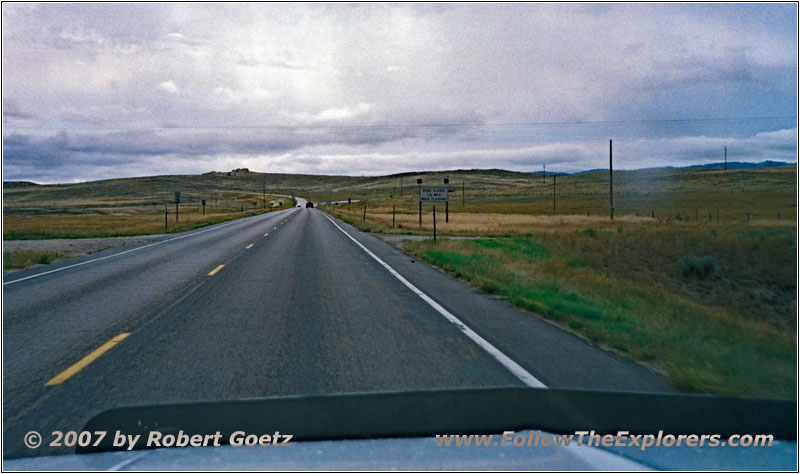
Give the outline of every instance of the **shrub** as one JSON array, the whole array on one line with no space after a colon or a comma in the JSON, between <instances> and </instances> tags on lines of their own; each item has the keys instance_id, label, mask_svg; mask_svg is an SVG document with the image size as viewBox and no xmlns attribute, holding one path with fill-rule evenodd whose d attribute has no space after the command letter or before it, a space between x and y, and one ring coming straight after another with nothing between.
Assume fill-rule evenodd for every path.
<instances>
[{"instance_id":1,"label":"shrub","mask_svg":"<svg viewBox=\"0 0 800 474\"><path fill-rule=\"evenodd\" d=\"M701 279L714 275L718 270L719 266L716 258L711 256L699 257L694 257L684 256L679 261L679 267L682 274L686 277L695 277Z\"/></svg>"},{"instance_id":2,"label":"shrub","mask_svg":"<svg viewBox=\"0 0 800 474\"><path fill-rule=\"evenodd\" d=\"M42 264L49 264L58 257L56 254L48 253L43 253L38 257L37 262L37 263Z\"/></svg>"}]
</instances>

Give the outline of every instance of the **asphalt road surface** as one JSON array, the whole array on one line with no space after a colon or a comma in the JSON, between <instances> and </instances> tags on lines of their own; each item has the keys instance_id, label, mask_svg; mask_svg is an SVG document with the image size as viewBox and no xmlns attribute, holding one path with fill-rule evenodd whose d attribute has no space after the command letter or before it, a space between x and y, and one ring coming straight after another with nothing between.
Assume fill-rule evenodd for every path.
<instances>
[{"instance_id":1,"label":"asphalt road surface","mask_svg":"<svg viewBox=\"0 0 800 474\"><path fill-rule=\"evenodd\" d=\"M67 453L69 448L25 448L22 436L34 429L49 438L53 430L80 430L87 420L104 409L122 406L269 396L543 384L548 387L656 391L671 390L666 381L656 373L594 346L499 299L483 295L372 236L360 232L316 209L293 208L170 236L161 241L132 249L116 249L5 275L3 290L3 379L4 457Z\"/></svg>"}]
</instances>

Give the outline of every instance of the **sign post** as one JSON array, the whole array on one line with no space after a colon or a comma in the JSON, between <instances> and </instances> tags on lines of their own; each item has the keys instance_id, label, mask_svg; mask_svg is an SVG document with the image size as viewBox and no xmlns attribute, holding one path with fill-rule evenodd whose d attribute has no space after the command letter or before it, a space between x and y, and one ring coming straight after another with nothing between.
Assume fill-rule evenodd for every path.
<instances>
[{"instance_id":1,"label":"sign post","mask_svg":"<svg viewBox=\"0 0 800 474\"><path fill-rule=\"evenodd\" d=\"M176 208L176 222L178 222L179 214L179 209L180 197L181 193L176 191L174 200Z\"/></svg>"},{"instance_id":2,"label":"sign post","mask_svg":"<svg viewBox=\"0 0 800 474\"><path fill-rule=\"evenodd\" d=\"M205 211L206 201L205 199L202 199L202 215L205 215Z\"/></svg>"},{"instance_id":3,"label":"sign post","mask_svg":"<svg viewBox=\"0 0 800 474\"><path fill-rule=\"evenodd\" d=\"M434 204L433 206L433 237L434 243L436 240L436 209Z\"/></svg>"},{"instance_id":4,"label":"sign post","mask_svg":"<svg viewBox=\"0 0 800 474\"><path fill-rule=\"evenodd\" d=\"M419 187L420 195L420 223L421 221L421 208L423 202L430 202L434 203L440 202L448 203L448 187ZM435 203L433 209L434 242L436 239L436 234Z\"/></svg>"}]
</instances>

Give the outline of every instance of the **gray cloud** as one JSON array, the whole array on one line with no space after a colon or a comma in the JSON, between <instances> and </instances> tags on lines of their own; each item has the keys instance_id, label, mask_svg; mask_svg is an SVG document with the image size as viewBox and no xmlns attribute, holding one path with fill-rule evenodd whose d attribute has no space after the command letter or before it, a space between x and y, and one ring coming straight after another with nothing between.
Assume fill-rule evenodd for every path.
<instances>
[{"instance_id":1,"label":"gray cloud","mask_svg":"<svg viewBox=\"0 0 800 474\"><path fill-rule=\"evenodd\" d=\"M751 160L771 159L775 154L796 160L796 140L769 141L763 133L796 128L796 120L660 123L635 121L666 118L794 116L797 97L796 5L560 4L460 5L364 4L8 4L3 6L3 159L5 179L68 180L177 171L194 172L260 163L292 172L379 173L409 170L408 165L432 167L482 165L525 169L527 152L539 161L547 153L566 170L592 167L587 143L607 137L668 140L671 155L657 156L665 165L705 160L720 140L753 143L746 156ZM618 126L496 126L501 124L632 120Z\"/></svg>"}]
</instances>

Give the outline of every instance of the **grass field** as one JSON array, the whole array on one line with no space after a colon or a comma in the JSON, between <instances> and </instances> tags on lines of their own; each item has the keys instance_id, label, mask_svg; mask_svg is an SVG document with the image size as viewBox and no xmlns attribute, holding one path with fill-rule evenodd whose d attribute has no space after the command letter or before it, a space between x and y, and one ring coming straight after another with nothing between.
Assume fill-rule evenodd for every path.
<instances>
[{"instance_id":1,"label":"grass field","mask_svg":"<svg viewBox=\"0 0 800 474\"><path fill-rule=\"evenodd\" d=\"M665 229L659 226L623 225L621 231L588 228L507 238L406 242L405 250L490 294L495 294L631 358L653 365L667 374L679 389L690 392L755 396L791 397L795 395L796 297L794 266L782 259L794 256L796 235L792 227L768 234L742 234L719 228L715 237L704 229ZM684 270L681 264L687 260L700 263L698 273ZM703 259L717 263L704 272Z\"/></svg>"},{"instance_id":2,"label":"grass field","mask_svg":"<svg viewBox=\"0 0 800 474\"><path fill-rule=\"evenodd\" d=\"M530 183L490 193L482 200L465 192L465 204L451 196L449 222L445 222L443 205L437 205L437 233L441 236L473 236L474 240L409 241L405 250L488 293L495 294L625 356L651 366L665 373L679 389L688 392L756 396L796 397L797 296L796 167L728 172L699 170L663 170L628 172L615 182L616 218L612 221L602 209L608 202L592 176L561 177L564 196L557 195L557 214L552 214L552 181L548 190ZM425 204L421 227L415 198L370 197L366 197L366 219L363 203L335 207L330 211L359 228L371 232L431 235L433 228L432 204ZM392 204L396 207L393 227Z\"/></svg>"},{"instance_id":3,"label":"grass field","mask_svg":"<svg viewBox=\"0 0 800 474\"><path fill-rule=\"evenodd\" d=\"M431 187L450 177L449 223L442 205L437 206L437 233L441 236L471 236L475 239L406 242L405 250L488 293L492 293L605 347L664 372L682 391L733 395L796 397L797 297L796 166L749 170L664 169L614 172L615 219L609 219L608 173L598 172L557 176L553 210L553 177L496 170L481 170L360 177L212 173L203 175L139 178L53 186L6 183L4 190L4 239L131 235L164 232L164 205L170 210L168 232L185 230L240 216L293 205L275 195L297 195L323 204L322 208L368 232L432 235L432 206L426 203L420 227L416 179ZM181 222L175 225L170 202L174 191L182 191ZM208 200L207 216L200 215L199 199ZM352 197L353 204L324 205L326 201L345 201ZM36 262L39 255L19 256L19 261Z\"/></svg>"},{"instance_id":4,"label":"grass field","mask_svg":"<svg viewBox=\"0 0 800 474\"><path fill-rule=\"evenodd\" d=\"M60 212L54 212L52 208L30 206L31 212L12 212L3 216L3 240L107 237L170 233L186 231L229 220L292 207L294 202L291 198L267 196L266 205L262 196L256 197L240 193L223 193L223 205L211 206L209 201L205 212L195 203L182 201L176 221L175 205L149 205L134 201L113 208L103 207L103 199L83 199L81 205L74 205Z\"/></svg>"}]
</instances>

